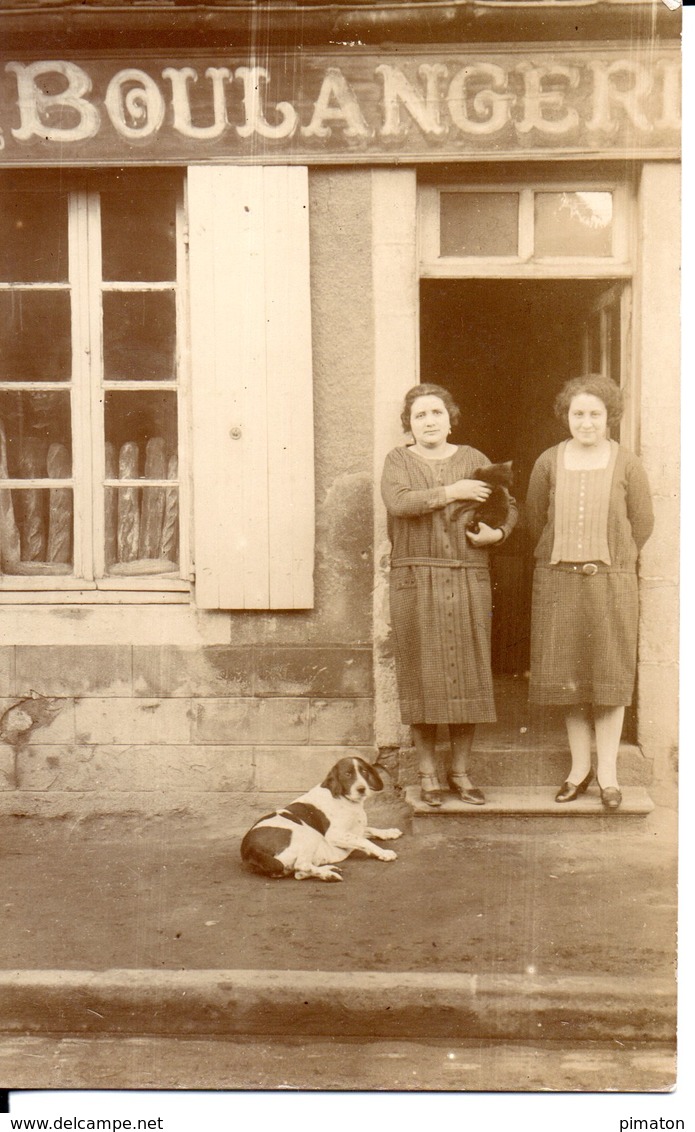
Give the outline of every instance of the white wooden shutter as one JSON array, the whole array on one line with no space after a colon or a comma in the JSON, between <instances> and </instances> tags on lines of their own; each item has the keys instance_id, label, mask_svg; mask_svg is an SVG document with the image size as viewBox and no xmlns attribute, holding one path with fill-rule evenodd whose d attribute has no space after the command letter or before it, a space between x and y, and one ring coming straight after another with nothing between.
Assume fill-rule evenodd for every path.
<instances>
[{"instance_id":1,"label":"white wooden shutter","mask_svg":"<svg viewBox=\"0 0 695 1132\"><path fill-rule=\"evenodd\" d=\"M306 167L200 167L188 169L188 198L190 245L195 594L199 607L236 609L309 608L313 603L314 519L314 473L309 258L308 175Z\"/></svg>"}]
</instances>

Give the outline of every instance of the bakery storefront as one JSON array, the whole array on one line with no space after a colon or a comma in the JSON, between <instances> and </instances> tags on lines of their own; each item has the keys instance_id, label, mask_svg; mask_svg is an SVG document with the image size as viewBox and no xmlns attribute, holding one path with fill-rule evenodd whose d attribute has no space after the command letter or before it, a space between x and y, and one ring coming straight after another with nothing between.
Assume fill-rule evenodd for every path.
<instances>
[{"instance_id":1,"label":"bakery storefront","mask_svg":"<svg viewBox=\"0 0 695 1132\"><path fill-rule=\"evenodd\" d=\"M203 5L220 23L146 4L109 37L108 4L44 24L41 50L31 46L32 11L6 26L0 75L0 438L1 765L6 805L47 812L92 805L224 804L231 794L306 789L346 750L380 758L408 782L407 734L399 722L389 638L385 517L377 488L385 452L401 440L399 409L404 391L422 379L446 384L463 408L460 438L499 460L513 459L520 498L537 454L558 438L551 405L564 380L589 368L619 380L628 401L619 440L640 454L654 490L657 527L642 556L638 689L624 736L625 780L648 785L654 798L671 796L677 731L677 510L680 55L678 17L660 3L568 4L364 5L345 6L344 38L332 38L325 6L305 4L305 42L266 13L262 51L246 6ZM495 560L493 655L500 722L480 729L478 778L491 784L556 782L556 721L529 716L526 698L531 553L519 534ZM7 712L19 703L29 719L24 731L9 728Z\"/></svg>"}]
</instances>

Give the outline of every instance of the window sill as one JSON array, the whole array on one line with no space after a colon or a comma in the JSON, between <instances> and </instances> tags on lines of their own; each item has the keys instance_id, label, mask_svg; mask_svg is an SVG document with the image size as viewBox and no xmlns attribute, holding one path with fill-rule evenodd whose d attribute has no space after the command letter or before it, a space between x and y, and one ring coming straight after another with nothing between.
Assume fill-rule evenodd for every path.
<instances>
[{"instance_id":1,"label":"window sill","mask_svg":"<svg viewBox=\"0 0 695 1132\"><path fill-rule=\"evenodd\" d=\"M34 590L9 589L6 584L0 584L0 605L73 605L77 604L88 605L165 605L190 605L192 601L191 589L187 585L182 590L88 589Z\"/></svg>"}]
</instances>

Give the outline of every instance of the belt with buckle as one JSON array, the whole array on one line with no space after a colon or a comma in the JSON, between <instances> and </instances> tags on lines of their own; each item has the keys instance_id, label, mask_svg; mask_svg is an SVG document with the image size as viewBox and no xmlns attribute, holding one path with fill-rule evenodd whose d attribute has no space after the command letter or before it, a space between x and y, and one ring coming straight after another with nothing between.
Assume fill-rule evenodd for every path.
<instances>
[{"instance_id":1,"label":"belt with buckle","mask_svg":"<svg viewBox=\"0 0 695 1132\"><path fill-rule=\"evenodd\" d=\"M600 568L598 564L594 562L587 562L585 563L581 563L563 564L565 569L569 568L572 572L581 573L586 576L593 576L597 574Z\"/></svg>"},{"instance_id":2,"label":"belt with buckle","mask_svg":"<svg viewBox=\"0 0 695 1132\"><path fill-rule=\"evenodd\" d=\"M595 562L578 563L564 562L559 562L550 567L552 569L554 568L569 572L577 573L581 573L586 576L595 576L601 569L601 565Z\"/></svg>"}]
</instances>

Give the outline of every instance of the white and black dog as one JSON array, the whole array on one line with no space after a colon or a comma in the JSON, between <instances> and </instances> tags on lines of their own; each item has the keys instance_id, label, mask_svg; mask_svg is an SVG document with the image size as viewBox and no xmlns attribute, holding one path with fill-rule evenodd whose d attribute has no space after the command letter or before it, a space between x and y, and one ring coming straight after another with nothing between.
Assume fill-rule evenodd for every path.
<instances>
[{"instance_id":1,"label":"white and black dog","mask_svg":"<svg viewBox=\"0 0 695 1132\"><path fill-rule=\"evenodd\" d=\"M252 869L265 875L277 878L291 876L300 879L315 878L324 881L342 881L342 872L335 864L346 859L355 849L383 861L395 860L397 853L374 844L369 837L385 840L395 839L403 835L399 829L376 829L368 827L364 801L369 793L382 790L383 782L377 771L360 757L345 757L336 763L322 782L285 807L260 818L246 834L241 845L241 859Z\"/></svg>"}]
</instances>

